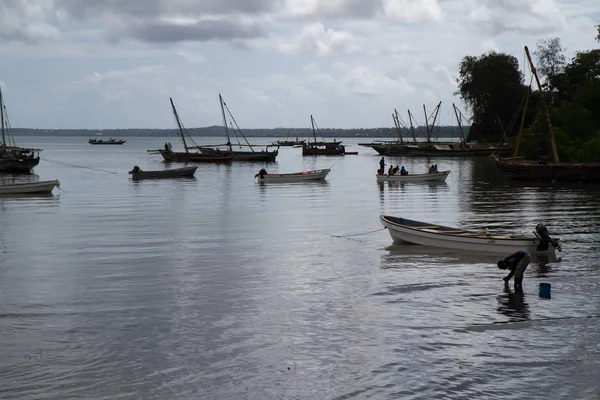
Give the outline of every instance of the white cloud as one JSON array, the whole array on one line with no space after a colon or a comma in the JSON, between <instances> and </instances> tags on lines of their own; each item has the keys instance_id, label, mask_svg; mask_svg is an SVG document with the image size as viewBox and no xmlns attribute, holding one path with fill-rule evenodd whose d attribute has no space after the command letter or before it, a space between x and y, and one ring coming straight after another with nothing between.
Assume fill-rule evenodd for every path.
<instances>
[{"instance_id":1,"label":"white cloud","mask_svg":"<svg viewBox=\"0 0 600 400\"><path fill-rule=\"evenodd\" d=\"M296 54L306 52L315 53L319 55L328 55L334 53L345 53L354 51L356 48L354 36L351 33L343 31L337 31L333 29L326 29L321 23L314 23L304 27L302 31L298 37L290 40L280 42L279 49L286 54Z\"/></svg>"},{"instance_id":2,"label":"white cloud","mask_svg":"<svg viewBox=\"0 0 600 400\"><path fill-rule=\"evenodd\" d=\"M424 0L420 1L400 0L384 0L384 14L387 18L409 22L438 21L442 21L443 14L442 10L437 1L438 0Z\"/></svg>"},{"instance_id":3,"label":"white cloud","mask_svg":"<svg viewBox=\"0 0 600 400\"><path fill-rule=\"evenodd\" d=\"M52 0L25 1L19 0L2 0L0 3L0 43L4 41L11 41L33 43L54 40L59 37L59 30L46 21L49 16L52 5Z\"/></svg>"}]
</instances>

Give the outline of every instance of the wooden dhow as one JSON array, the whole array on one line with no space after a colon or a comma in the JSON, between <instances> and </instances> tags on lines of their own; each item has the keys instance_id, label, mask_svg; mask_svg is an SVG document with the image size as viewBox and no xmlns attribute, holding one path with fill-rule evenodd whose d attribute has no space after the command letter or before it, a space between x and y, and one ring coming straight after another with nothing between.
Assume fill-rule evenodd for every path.
<instances>
[{"instance_id":1,"label":"wooden dhow","mask_svg":"<svg viewBox=\"0 0 600 400\"><path fill-rule=\"evenodd\" d=\"M15 173L29 173L31 169L38 165L40 160L39 154L43 149L17 147L12 133L7 113L2 94L1 86L0 88L0 124L1 128L0 157L0 172Z\"/></svg>"},{"instance_id":2,"label":"wooden dhow","mask_svg":"<svg viewBox=\"0 0 600 400\"><path fill-rule=\"evenodd\" d=\"M231 154L225 152L214 154L206 154L199 151L198 147L183 125L172 99L170 97L170 103L178 128L178 134L183 142L184 152L178 152L172 151L171 145L167 143L165 144L164 149L152 150L146 150L151 154L160 154L166 162L175 162L208 163L228 163L232 161ZM188 146L188 139L194 146ZM190 149L197 149L194 151L190 151Z\"/></svg>"},{"instance_id":3,"label":"wooden dhow","mask_svg":"<svg viewBox=\"0 0 600 400\"><path fill-rule=\"evenodd\" d=\"M549 136L553 157L553 161L549 161L546 157L540 157L537 161L531 160L527 160L523 157L518 157L519 149L530 92L526 92L525 102L519 131L513 156L512 158L501 157L497 154L493 154L491 158L495 163L499 170L503 172L509 179L524 181L544 181L548 182L557 181L588 182L600 182L600 162L586 163L574 163L560 162L556 141L548 107L542 87L535 67L532 61L528 47L524 47L531 71L540 92L540 97L549 130Z\"/></svg>"},{"instance_id":4,"label":"wooden dhow","mask_svg":"<svg viewBox=\"0 0 600 400\"><path fill-rule=\"evenodd\" d=\"M197 147L202 153L209 155L220 155L225 154L231 156L233 161L268 162L275 162L279 149L279 145L254 145L250 143L244 135L220 93L219 99L224 127L227 143L216 145L205 145ZM232 134L237 140L237 144L232 144L231 139ZM234 146L237 148L248 147L250 150L234 150ZM263 147L263 150L255 150L255 146L257 148ZM241 137L245 143L239 142ZM275 147L274 151L269 149Z\"/></svg>"}]
</instances>

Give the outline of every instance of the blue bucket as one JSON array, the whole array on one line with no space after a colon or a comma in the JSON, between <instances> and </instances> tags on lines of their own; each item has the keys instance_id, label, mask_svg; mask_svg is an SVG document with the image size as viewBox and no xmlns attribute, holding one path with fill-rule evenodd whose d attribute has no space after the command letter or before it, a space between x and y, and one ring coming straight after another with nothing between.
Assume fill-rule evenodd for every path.
<instances>
[{"instance_id":1,"label":"blue bucket","mask_svg":"<svg viewBox=\"0 0 600 400\"><path fill-rule=\"evenodd\" d=\"M551 284L549 283L540 283L539 286L539 297L544 298L550 299L551 297Z\"/></svg>"}]
</instances>

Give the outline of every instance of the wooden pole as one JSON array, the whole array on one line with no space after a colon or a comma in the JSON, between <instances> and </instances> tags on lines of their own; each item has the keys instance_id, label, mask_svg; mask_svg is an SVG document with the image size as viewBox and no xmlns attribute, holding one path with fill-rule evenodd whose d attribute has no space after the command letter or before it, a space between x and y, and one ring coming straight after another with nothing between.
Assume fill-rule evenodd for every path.
<instances>
[{"instance_id":1,"label":"wooden pole","mask_svg":"<svg viewBox=\"0 0 600 400\"><path fill-rule=\"evenodd\" d=\"M529 62L531 70L534 76L540 92L540 96L542 103L544 107L546 117L549 129L552 149L555 163L560 163L553 129L548 108L543 91L542 87L539 80L536 70L534 66L527 46L525 46L525 50L527 58Z\"/></svg>"},{"instance_id":2,"label":"wooden pole","mask_svg":"<svg viewBox=\"0 0 600 400\"><path fill-rule=\"evenodd\" d=\"M180 133L180 134L184 147L186 153L188 152L188 148L187 144L185 140L184 133L179 117L173 102L172 98L170 98L170 101L172 108Z\"/></svg>"}]
</instances>

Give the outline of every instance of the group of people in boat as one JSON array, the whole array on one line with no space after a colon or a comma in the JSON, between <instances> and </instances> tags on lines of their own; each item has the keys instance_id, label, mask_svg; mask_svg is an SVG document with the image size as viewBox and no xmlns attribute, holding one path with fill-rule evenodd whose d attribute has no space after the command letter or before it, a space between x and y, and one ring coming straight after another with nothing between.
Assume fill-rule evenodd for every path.
<instances>
[{"instance_id":1,"label":"group of people in boat","mask_svg":"<svg viewBox=\"0 0 600 400\"><path fill-rule=\"evenodd\" d=\"M388 175L400 175L404 176L409 174L405 166L400 167L399 165L395 166L391 165L388 169ZM385 168L386 164L383 156L379 162L380 167L377 171L377 175L385 175ZM433 164L427 168L429 174L439 173L437 164Z\"/></svg>"},{"instance_id":2,"label":"group of people in boat","mask_svg":"<svg viewBox=\"0 0 600 400\"><path fill-rule=\"evenodd\" d=\"M172 151L172 147L170 143L165 143L164 146L164 151L168 152Z\"/></svg>"}]
</instances>

